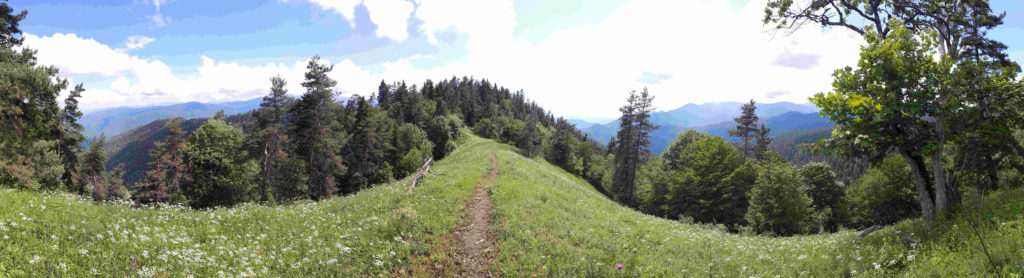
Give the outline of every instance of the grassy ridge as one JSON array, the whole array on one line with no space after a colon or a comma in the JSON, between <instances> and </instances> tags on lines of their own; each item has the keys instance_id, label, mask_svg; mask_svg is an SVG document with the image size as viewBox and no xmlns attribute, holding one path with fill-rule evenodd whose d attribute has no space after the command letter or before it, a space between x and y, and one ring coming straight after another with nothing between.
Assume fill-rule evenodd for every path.
<instances>
[{"instance_id":1,"label":"grassy ridge","mask_svg":"<svg viewBox=\"0 0 1024 278\"><path fill-rule=\"evenodd\" d=\"M856 232L847 231L831 234L777 238L731 234L708 226L684 224L651 216L620 206L594 190L585 182L541 160L524 158L510 151L497 152L501 174L491 189L496 208L496 230L502 243L502 253L491 269L504 276L646 276L680 277L697 276L734 277L785 277L910 276L985 276L989 265L977 239L961 216L928 229L920 220L906 221L879 231L854 244ZM1024 272L1024 211L1024 191L1017 189L990 195L985 200L988 207L963 211L990 211L981 232L993 257L1003 262L1000 271L1011 277L1021 277ZM615 269L618 263L624 266L622 270Z\"/></svg>"},{"instance_id":2,"label":"grassy ridge","mask_svg":"<svg viewBox=\"0 0 1024 278\"><path fill-rule=\"evenodd\" d=\"M0 277L41 276L85 277L156 276L186 277L251 276L285 276L289 277L386 275L409 266L409 256L426 256L462 217L461 209L480 177L488 171L492 148L498 156L499 179L490 187L501 254L492 264L492 273L503 276L633 276L800 277L987 276L990 264L966 218L973 220L1004 277L1024 277L1024 189L1005 190L982 198L968 198L957 217L929 228L916 219L881 230L854 244L855 232L780 238L731 234L709 226L684 224L643 214L612 202L583 181L540 159L523 158L512 147L467 135L456 151L433 166L434 172L445 176L430 176L410 194L405 194L408 179L321 202L278 206L247 205L209 211L193 211L178 207L132 208L126 204L97 204L65 194L44 194L4 190L0 196Z\"/></svg>"},{"instance_id":3,"label":"grassy ridge","mask_svg":"<svg viewBox=\"0 0 1024 278\"><path fill-rule=\"evenodd\" d=\"M66 194L42 194L10 190L0 191L0 270L0 276L124 277L128 274L135 276L207 277L266 276L304 277L313 276L347 277L388 272L406 264L411 254L426 254L434 242L447 233L461 217L460 211L480 176L488 171L490 164L490 149L497 144L474 137L464 138L458 149L433 167L433 172L446 175L428 177L410 194L406 193L407 179L365 190L350 196L334 198L318 203L309 202L283 206L246 205L209 211L194 211L178 207L134 208L127 204L98 204Z\"/></svg>"}]
</instances>

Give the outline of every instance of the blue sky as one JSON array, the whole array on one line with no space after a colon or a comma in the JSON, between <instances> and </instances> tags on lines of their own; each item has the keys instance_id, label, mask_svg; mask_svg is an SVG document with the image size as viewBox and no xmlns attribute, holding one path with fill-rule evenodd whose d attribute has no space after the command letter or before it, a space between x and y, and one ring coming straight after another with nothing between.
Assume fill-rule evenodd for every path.
<instances>
[{"instance_id":1,"label":"blue sky","mask_svg":"<svg viewBox=\"0 0 1024 278\"><path fill-rule=\"evenodd\" d=\"M127 1L17 1L8 3L16 9L30 11L22 26L28 47L39 50L40 63L59 66L61 75L87 87L81 106L91 109L118 106L138 106L193 101L216 102L250 99L266 94L271 76L280 74L289 81L290 94L298 95L305 62L315 54L335 65L334 77L342 94L370 94L381 80L404 80L413 83L465 75L487 78L514 90L522 89L533 100L561 115L583 118L613 117L628 91L646 86L656 95L656 107L669 110L687 103L756 99L761 102L791 101L804 103L811 94L829 89L832 70L855 63L860 39L847 30L807 28L789 36L773 35L760 22L765 0L605 0L601 1L481 0L303 0L227 1L183 0ZM995 10L1007 12L1006 24L990 34L1010 46L1011 57L1024 64L1024 0L991 1Z\"/></svg>"}]
</instances>

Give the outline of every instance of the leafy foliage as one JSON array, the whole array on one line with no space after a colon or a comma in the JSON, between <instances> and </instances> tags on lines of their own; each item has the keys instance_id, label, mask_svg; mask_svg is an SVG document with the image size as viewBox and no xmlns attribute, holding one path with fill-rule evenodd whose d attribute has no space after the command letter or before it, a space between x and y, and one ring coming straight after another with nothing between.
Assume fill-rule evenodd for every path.
<instances>
[{"instance_id":1,"label":"leafy foliage","mask_svg":"<svg viewBox=\"0 0 1024 278\"><path fill-rule=\"evenodd\" d=\"M259 170L255 160L249 160L247 152L239 151L244 143L245 137L241 130L230 126L220 119L212 119L207 121L189 136L187 143L182 151L184 161L190 168L188 174L191 180L180 189L191 207L202 208L221 206L227 206L246 201L254 200L258 193L253 188L253 178Z\"/></svg>"},{"instance_id":2,"label":"leafy foliage","mask_svg":"<svg viewBox=\"0 0 1024 278\"><path fill-rule=\"evenodd\" d=\"M801 182L800 176L794 167L782 164L770 163L761 166L760 173L749 194L750 204L745 217L755 231L768 232L780 235L790 235L805 232L805 224L810 214L810 206L812 201L807 195L804 186Z\"/></svg>"}]
</instances>

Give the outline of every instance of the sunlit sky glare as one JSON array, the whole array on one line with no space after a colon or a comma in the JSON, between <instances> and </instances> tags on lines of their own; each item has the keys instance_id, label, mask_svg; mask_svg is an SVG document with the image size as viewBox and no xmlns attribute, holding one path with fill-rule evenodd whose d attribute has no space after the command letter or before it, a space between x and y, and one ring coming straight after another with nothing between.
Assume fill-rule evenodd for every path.
<instances>
[{"instance_id":1,"label":"sunlit sky glare","mask_svg":"<svg viewBox=\"0 0 1024 278\"><path fill-rule=\"evenodd\" d=\"M22 26L27 47L39 50L39 63L59 66L62 76L87 87L80 104L86 109L163 104L192 101L215 102L246 100L267 94L273 74L286 78L291 95L300 95L305 64L314 54L335 65L332 75L342 95L370 95L382 80L415 83L467 75L487 79L513 90L520 90L556 115L578 118L614 118L629 91L646 87L655 95L655 107L664 111L689 103L756 100L760 102L806 102L809 95L830 89L832 71L855 63L862 39L851 31L808 26L791 35L776 34L761 23L766 0L556 0L273 0L251 1L169 0L127 1L10 1L13 9L30 11ZM1004 25L989 33L1008 45L1011 58L1024 65L1024 0L992 0L994 10L1007 13Z\"/></svg>"}]
</instances>

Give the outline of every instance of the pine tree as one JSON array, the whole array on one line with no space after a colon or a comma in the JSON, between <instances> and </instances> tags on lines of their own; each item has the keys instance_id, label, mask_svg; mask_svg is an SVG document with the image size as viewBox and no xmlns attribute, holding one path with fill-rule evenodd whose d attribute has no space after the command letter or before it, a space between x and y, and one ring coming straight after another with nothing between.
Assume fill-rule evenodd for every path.
<instances>
[{"instance_id":1,"label":"pine tree","mask_svg":"<svg viewBox=\"0 0 1024 278\"><path fill-rule=\"evenodd\" d=\"M181 202L186 201L178 198L170 200L177 192L186 178L186 166L183 161L182 152L184 148L184 133L182 129L180 117L165 121L168 136L161 142L157 143L150 152L149 170L139 198L139 202L164 202L168 201Z\"/></svg>"},{"instance_id":2,"label":"pine tree","mask_svg":"<svg viewBox=\"0 0 1024 278\"><path fill-rule=\"evenodd\" d=\"M263 98L260 109L256 114L257 129L254 134L259 142L261 150L261 162L259 188L260 200L266 202L274 201L273 192L284 186L278 183L275 178L280 174L280 166L288 159L287 148L288 139L284 132L284 119L286 111L286 105L289 100L287 96L286 81L278 75L271 79L271 91L269 95Z\"/></svg>"},{"instance_id":3,"label":"pine tree","mask_svg":"<svg viewBox=\"0 0 1024 278\"><path fill-rule=\"evenodd\" d=\"M65 104L62 110L62 117L60 121L60 129L57 153L61 158L64 171L62 178L65 188L70 191L81 192L81 186L79 183L79 155L82 151L82 144L84 137L81 133L83 129L82 125L78 123L78 119L83 115L78 109L78 98L80 98L84 88L82 84L78 84L70 93L65 100Z\"/></svg>"},{"instance_id":4,"label":"pine tree","mask_svg":"<svg viewBox=\"0 0 1024 278\"><path fill-rule=\"evenodd\" d=\"M344 134L336 135L343 132L337 128L334 120L337 116L332 114L332 108L337 105L333 102L333 89L337 83L327 75L334 67L321 64L318 55L309 61L305 75L305 81L301 84L306 90L295 106L291 107L289 113L293 115L293 121L290 125L289 136L294 139L294 154L305 161L311 197L318 199L330 197L337 189L336 177L344 172L344 167L341 160L337 154L343 143L339 138L344 138Z\"/></svg>"},{"instance_id":5,"label":"pine tree","mask_svg":"<svg viewBox=\"0 0 1024 278\"><path fill-rule=\"evenodd\" d=\"M617 201L630 205L636 203L633 196L637 170L641 162L647 160L650 155L648 148L651 144L650 139L650 133L658 127L652 124L649 119L653 110L653 96L649 95L646 87L639 94L635 91L631 92L627 100L627 104L620 108L622 115L620 119L620 129L616 135L617 140L615 148L615 168L613 180L614 197Z\"/></svg>"},{"instance_id":6,"label":"pine tree","mask_svg":"<svg viewBox=\"0 0 1024 278\"><path fill-rule=\"evenodd\" d=\"M350 130L351 136L344 147L345 161L349 168L346 185L345 192L354 192L376 182L386 181L394 172L386 169L392 168L386 158L387 153L392 153L394 148L391 144L391 132L393 123L388 118L386 112L373 107L370 103L361 97L357 97L355 117Z\"/></svg>"},{"instance_id":7,"label":"pine tree","mask_svg":"<svg viewBox=\"0 0 1024 278\"><path fill-rule=\"evenodd\" d=\"M741 149L745 157L750 157L752 149L750 146L750 140L756 136L757 132L757 123L760 119L756 114L756 106L754 100L750 100L748 103L743 105L741 109L742 113L740 117L734 118L734 120L737 124L736 129L728 131L730 136L739 137L741 140Z\"/></svg>"},{"instance_id":8,"label":"pine tree","mask_svg":"<svg viewBox=\"0 0 1024 278\"><path fill-rule=\"evenodd\" d=\"M770 128L766 128L766 126L762 123L759 129L755 129L754 132L755 146L753 150L754 157L761 161L765 160L765 152L767 152L770 145L773 139L767 135L770 131Z\"/></svg>"},{"instance_id":9,"label":"pine tree","mask_svg":"<svg viewBox=\"0 0 1024 278\"><path fill-rule=\"evenodd\" d=\"M82 165L83 181L80 183L85 187L90 188L83 188L79 191L80 195L91 191L93 200L102 200L108 187L105 178L107 174L105 168L105 164L107 159L103 152L106 141L105 135L101 134L100 138L94 138L90 144L89 151L84 155Z\"/></svg>"},{"instance_id":10,"label":"pine tree","mask_svg":"<svg viewBox=\"0 0 1024 278\"><path fill-rule=\"evenodd\" d=\"M59 141L57 136L60 132L60 109L57 99L59 92L67 87L67 80L57 76L58 69L51 66L40 66L36 64L35 51L21 46L23 39L18 25L27 14L26 10L16 14L6 1L0 1L0 87L2 91L0 95L0 184L27 189L59 189L64 171L60 157L57 153Z\"/></svg>"}]
</instances>

